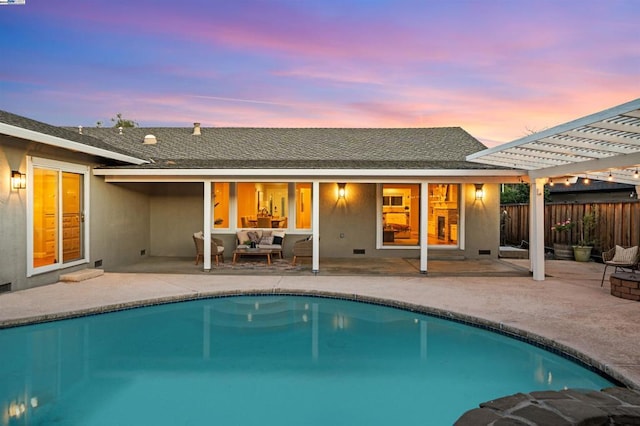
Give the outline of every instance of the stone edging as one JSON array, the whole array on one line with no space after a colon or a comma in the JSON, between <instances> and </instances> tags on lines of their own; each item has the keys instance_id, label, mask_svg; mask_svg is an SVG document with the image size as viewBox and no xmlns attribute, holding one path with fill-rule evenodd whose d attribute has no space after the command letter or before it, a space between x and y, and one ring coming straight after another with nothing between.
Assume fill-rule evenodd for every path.
<instances>
[{"instance_id":1,"label":"stone edging","mask_svg":"<svg viewBox=\"0 0 640 426\"><path fill-rule=\"evenodd\" d=\"M513 425L545 426L550 425L574 425L578 426L597 425L640 425L640 392L618 387L612 387L598 391L583 391L570 389L557 392L553 391L532 392L528 394L520 393L480 404L480 408L471 410L462 415L456 422L454 426Z\"/></svg>"}]
</instances>

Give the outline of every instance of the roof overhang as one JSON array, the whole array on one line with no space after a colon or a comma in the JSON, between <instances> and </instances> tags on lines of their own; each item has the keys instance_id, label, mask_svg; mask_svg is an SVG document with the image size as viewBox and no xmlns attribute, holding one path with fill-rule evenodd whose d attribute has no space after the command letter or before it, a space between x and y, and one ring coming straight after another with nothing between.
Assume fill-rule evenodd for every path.
<instances>
[{"instance_id":1,"label":"roof overhang","mask_svg":"<svg viewBox=\"0 0 640 426\"><path fill-rule=\"evenodd\" d=\"M433 169L168 169L98 168L93 170L94 175L104 176L106 182L201 182L205 180L230 180L237 181L261 179L268 180L292 181L307 180L332 181L344 179L354 182L411 181L425 179L431 181L453 182L514 183L521 182L524 178L521 171L515 170Z\"/></svg>"},{"instance_id":2,"label":"roof overhang","mask_svg":"<svg viewBox=\"0 0 640 426\"><path fill-rule=\"evenodd\" d=\"M137 165L148 163L146 160L139 159L128 155L118 153L105 149L95 147L81 143L35 131L26 129L8 124L4 123L0 123L0 134L3 134L14 137L28 140L64 149L105 158Z\"/></svg>"},{"instance_id":3,"label":"roof overhang","mask_svg":"<svg viewBox=\"0 0 640 426\"><path fill-rule=\"evenodd\" d=\"M531 179L564 176L580 176L601 180L607 180L635 185L640 183L637 171L640 164L640 98L612 108L533 134L506 144L492 148L467 156L467 161L524 170Z\"/></svg>"}]
</instances>

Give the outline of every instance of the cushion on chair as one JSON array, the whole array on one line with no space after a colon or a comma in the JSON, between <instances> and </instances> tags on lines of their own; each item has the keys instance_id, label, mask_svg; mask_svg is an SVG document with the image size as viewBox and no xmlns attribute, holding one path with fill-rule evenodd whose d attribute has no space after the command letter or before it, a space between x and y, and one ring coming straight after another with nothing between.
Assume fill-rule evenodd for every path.
<instances>
[{"instance_id":1,"label":"cushion on chair","mask_svg":"<svg viewBox=\"0 0 640 426\"><path fill-rule=\"evenodd\" d=\"M630 264L634 262L638 252L638 246L631 247L626 249L616 244L614 257L612 258L611 262L623 264Z\"/></svg>"}]
</instances>

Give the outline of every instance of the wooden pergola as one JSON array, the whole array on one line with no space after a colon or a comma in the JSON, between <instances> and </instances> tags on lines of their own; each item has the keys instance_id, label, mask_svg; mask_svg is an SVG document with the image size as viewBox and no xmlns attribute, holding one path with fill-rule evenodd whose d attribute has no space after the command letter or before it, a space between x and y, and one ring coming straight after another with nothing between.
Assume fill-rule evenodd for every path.
<instances>
[{"instance_id":1,"label":"wooden pergola","mask_svg":"<svg viewBox=\"0 0 640 426\"><path fill-rule=\"evenodd\" d=\"M640 191L640 98L632 101L583 117L496 147L484 150L468 156L468 161L519 169L530 183L530 252L531 269L534 280L544 280L545 273L544 260L544 185L551 182L574 181L579 178L588 178L636 185L636 192Z\"/></svg>"}]
</instances>

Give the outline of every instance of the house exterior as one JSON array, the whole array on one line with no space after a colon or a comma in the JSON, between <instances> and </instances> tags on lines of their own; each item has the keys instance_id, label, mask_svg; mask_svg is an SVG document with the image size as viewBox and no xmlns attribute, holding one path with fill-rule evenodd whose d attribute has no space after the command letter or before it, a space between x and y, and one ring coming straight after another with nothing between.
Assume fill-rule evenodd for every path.
<instances>
[{"instance_id":1,"label":"house exterior","mask_svg":"<svg viewBox=\"0 0 640 426\"><path fill-rule=\"evenodd\" d=\"M519 181L521 172L505 167L468 162L465 157L486 148L461 128L370 129L294 128L209 128L198 125L181 128L61 128L0 110L0 207L2 211L0 234L3 255L0 259L0 290L17 290L55 282L62 273L89 267L111 268L132 263L146 256L194 256L192 233L203 230L206 242L212 236L223 240L228 258L237 244L237 231L255 226L259 216L271 219L260 228L285 232L283 252L287 258L295 241L312 235L313 245L312 270L321 271L322 257L394 257L419 258L421 272L428 273L428 258L497 258L499 249L499 183ZM211 258L205 253L204 269L211 269ZM22 177L24 188L13 184L13 171L17 180Z\"/></svg>"}]
</instances>

